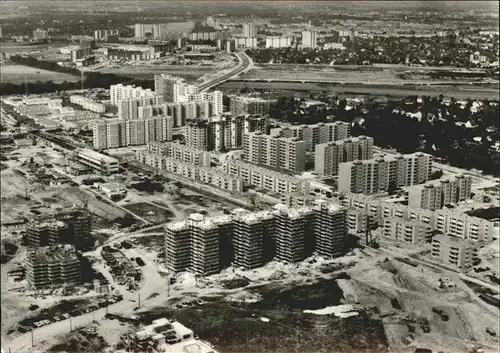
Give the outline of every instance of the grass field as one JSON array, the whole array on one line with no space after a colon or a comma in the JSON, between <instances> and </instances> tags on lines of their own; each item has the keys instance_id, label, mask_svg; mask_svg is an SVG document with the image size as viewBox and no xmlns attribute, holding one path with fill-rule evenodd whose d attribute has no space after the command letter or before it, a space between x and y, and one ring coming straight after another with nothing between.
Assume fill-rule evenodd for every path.
<instances>
[{"instance_id":1,"label":"grass field","mask_svg":"<svg viewBox=\"0 0 500 353\"><path fill-rule=\"evenodd\" d=\"M65 81L78 81L80 77L67 74L63 73L53 72L31 67L21 65L10 64L6 65L1 65L1 82L8 82L16 84L24 83L25 77L26 77L27 82L46 81L52 81L58 83Z\"/></svg>"}]
</instances>

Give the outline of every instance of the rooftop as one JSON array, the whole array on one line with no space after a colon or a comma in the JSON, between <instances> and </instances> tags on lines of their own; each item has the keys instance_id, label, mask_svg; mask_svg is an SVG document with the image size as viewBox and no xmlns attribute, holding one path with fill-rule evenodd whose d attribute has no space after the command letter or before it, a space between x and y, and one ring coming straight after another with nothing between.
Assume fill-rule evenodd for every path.
<instances>
[{"instance_id":1,"label":"rooftop","mask_svg":"<svg viewBox=\"0 0 500 353\"><path fill-rule=\"evenodd\" d=\"M474 243L468 240L467 240L453 236L446 235L442 234L433 237L433 241L438 241L447 245L456 247L467 246L472 247L478 245Z\"/></svg>"},{"instance_id":2,"label":"rooftop","mask_svg":"<svg viewBox=\"0 0 500 353\"><path fill-rule=\"evenodd\" d=\"M98 160L109 163L118 163L118 161L116 158L105 155L87 148L80 148L82 149L77 150L78 155L81 155Z\"/></svg>"},{"instance_id":3,"label":"rooftop","mask_svg":"<svg viewBox=\"0 0 500 353\"><path fill-rule=\"evenodd\" d=\"M41 247L37 249L30 253L30 260L36 262L44 262L50 264L56 263L73 261L78 260L74 247L70 245L65 246L49 247Z\"/></svg>"}]
</instances>

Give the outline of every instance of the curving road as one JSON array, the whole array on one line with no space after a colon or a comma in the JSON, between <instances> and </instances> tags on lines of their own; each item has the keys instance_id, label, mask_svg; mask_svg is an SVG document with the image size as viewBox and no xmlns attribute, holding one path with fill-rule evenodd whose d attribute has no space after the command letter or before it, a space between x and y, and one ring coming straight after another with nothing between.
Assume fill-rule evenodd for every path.
<instances>
[{"instance_id":1,"label":"curving road","mask_svg":"<svg viewBox=\"0 0 500 353\"><path fill-rule=\"evenodd\" d=\"M206 82L202 84L198 87L199 91L204 91L214 87L242 73L247 71L253 67L253 62L251 58L243 51L238 51L240 52L235 52L236 57L238 58L239 62L235 69L229 73L222 76L218 77L213 80Z\"/></svg>"}]
</instances>

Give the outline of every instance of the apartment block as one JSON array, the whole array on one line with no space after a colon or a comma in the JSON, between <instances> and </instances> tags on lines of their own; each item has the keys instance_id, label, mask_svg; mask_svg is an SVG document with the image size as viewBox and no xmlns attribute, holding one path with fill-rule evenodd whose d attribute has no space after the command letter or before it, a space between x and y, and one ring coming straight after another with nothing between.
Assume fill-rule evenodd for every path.
<instances>
[{"instance_id":1,"label":"apartment block","mask_svg":"<svg viewBox=\"0 0 500 353\"><path fill-rule=\"evenodd\" d=\"M293 208L297 208L305 206L309 206L313 204L313 197L307 194L295 192L291 193L290 192L286 192L282 194L280 194L280 202L288 207Z\"/></svg>"},{"instance_id":2,"label":"apartment block","mask_svg":"<svg viewBox=\"0 0 500 353\"><path fill-rule=\"evenodd\" d=\"M470 198L471 194L471 189L472 179L470 176L460 175L452 178L429 182L425 184L412 187L409 191L409 205L410 207L434 210L440 209L447 205L452 205Z\"/></svg>"},{"instance_id":3,"label":"apartment block","mask_svg":"<svg viewBox=\"0 0 500 353\"><path fill-rule=\"evenodd\" d=\"M393 188L405 186L410 186L427 182L431 171L432 163L432 156L422 153L414 153L410 154L365 160L358 160L339 164L339 184L338 191L345 192L372 194L386 192Z\"/></svg>"},{"instance_id":4,"label":"apartment block","mask_svg":"<svg viewBox=\"0 0 500 353\"><path fill-rule=\"evenodd\" d=\"M27 279L31 289L57 288L62 286L75 285L79 284L81 280L81 272L80 261L73 247L71 246L59 246L55 247L40 247L30 252L28 256L26 269Z\"/></svg>"},{"instance_id":5,"label":"apartment block","mask_svg":"<svg viewBox=\"0 0 500 353\"><path fill-rule=\"evenodd\" d=\"M93 144L95 150L132 146L143 145L149 142L158 142L171 141L173 138L173 117L169 116L158 116L144 119L135 119L129 120L117 119L105 122L98 122L93 124Z\"/></svg>"},{"instance_id":6,"label":"apartment block","mask_svg":"<svg viewBox=\"0 0 500 353\"><path fill-rule=\"evenodd\" d=\"M229 191L234 192L243 192L244 188L243 189L244 184L242 178L232 176L214 169L205 167L201 167L198 171L198 180L202 182L216 187L220 189Z\"/></svg>"},{"instance_id":7,"label":"apartment block","mask_svg":"<svg viewBox=\"0 0 500 353\"><path fill-rule=\"evenodd\" d=\"M122 99L117 102L118 110L118 118L127 120L140 119L156 115L165 115L166 113L164 107L158 106L163 104L163 96L154 95L149 97L133 98ZM140 109L143 107L147 107L149 106L155 106L156 109L153 108L149 109L150 116L147 115L148 109Z\"/></svg>"},{"instance_id":8,"label":"apartment block","mask_svg":"<svg viewBox=\"0 0 500 353\"><path fill-rule=\"evenodd\" d=\"M147 145L147 150L154 153L186 163L188 163L199 166L210 167L210 159L211 157L209 152L192 148L188 146L182 145L176 142L152 142Z\"/></svg>"},{"instance_id":9,"label":"apartment block","mask_svg":"<svg viewBox=\"0 0 500 353\"><path fill-rule=\"evenodd\" d=\"M121 100L126 99L142 98L147 97L152 97L156 95L155 92L150 89L143 89L142 87L138 87L131 85L124 86L123 84L119 84L115 85L110 85L110 92L111 104L118 106L118 102Z\"/></svg>"},{"instance_id":10,"label":"apartment block","mask_svg":"<svg viewBox=\"0 0 500 353\"><path fill-rule=\"evenodd\" d=\"M490 221L451 210L442 209L434 212L434 226L437 231L452 236L476 242L480 241L489 242L493 241L494 227L494 223Z\"/></svg>"},{"instance_id":11,"label":"apartment block","mask_svg":"<svg viewBox=\"0 0 500 353\"><path fill-rule=\"evenodd\" d=\"M302 34L302 47L311 48L316 48L317 46L317 32L313 31L303 31Z\"/></svg>"},{"instance_id":12,"label":"apartment block","mask_svg":"<svg viewBox=\"0 0 500 353\"><path fill-rule=\"evenodd\" d=\"M219 228L215 223L208 219L206 219L200 214L190 215L191 228L192 227L191 239L192 256L191 271L198 274L206 275L216 273L218 273L221 269L219 261Z\"/></svg>"},{"instance_id":13,"label":"apartment block","mask_svg":"<svg viewBox=\"0 0 500 353\"><path fill-rule=\"evenodd\" d=\"M432 228L424 223L412 220L406 220L395 217L390 217L388 218L384 218L383 229L383 236L395 240L414 245L417 244L430 241L432 237Z\"/></svg>"},{"instance_id":14,"label":"apartment block","mask_svg":"<svg viewBox=\"0 0 500 353\"><path fill-rule=\"evenodd\" d=\"M348 232L352 234L365 234L369 230L371 225L375 223L374 216L367 211L362 209L348 208L346 212L346 220Z\"/></svg>"},{"instance_id":15,"label":"apartment block","mask_svg":"<svg viewBox=\"0 0 500 353\"><path fill-rule=\"evenodd\" d=\"M275 213L276 241L276 253L275 260L290 263L301 261L313 254L315 247L314 229L315 213L310 207L304 207L295 209L291 209L283 205L277 205Z\"/></svg>"},{"instance_id":16,"label":"apartment block","mask_svg":"<svg viewBox=\"0 0 500 353\"><path fill-rule=\"evenodd\" d=\"M262 189L281 194L290 193L295 193L303 195L309 195L310 185L309 181L298 178L249 163L241 160L234 159L228 161L225 165L225 172L230 175L242 178L245 184L255 186Z\"/></svg>"},{"instance_id":17,"label":"apartment block","mask_svg":"<svg viewBox=\"0 0 500 353\"><path fill-rule=\"evenodd\" d=\"M120 34L119 30L117 29L106 29L102 30L95 30L94 33L94 38L97 40L107 40L107 37L110 36L119 36Z\"/></svg>"},{"instance_id":18,"label":"apartment block","mask_svg":"<svg viewBox=\"0 0 500 353\"><path fill-rule=\"evenodd\" d=\"M266 36L265 47L268 48L281 48L290 47L292 42L291 37L272 36L268 36L267 38Z\"/></svg>"},{"instance_id":19,"label":"apartment block","mask_svg":"<svg viewBox=\"0 0 500 353\"><path fill-rule=\"evenodd\" d=\"M259 115L268 115L271 105L276 102L276 99L266 99L261 97L245 96L236 96L234 95L230 97L230 110L231 114L235 116L251 114L250 115L254 114Z\"/></svg>"},{"instance_id":20,"label":"apartment block","mask_svg":"<svg viewBox=\"0 0 500 353\"><path fill-rule=\"evenodd\" d=\"M261 211L252 213L244 213L236 217L234 225L234 257L233 266L237 268L242 268L246 270L254 269L262 266L266 263L266 258L263 244L267 243L266 251L272 253L266 257L271 260L274 257L275 249L274 243L276 238L275 236L274 215L267 211Z\"/></svg>"},{"instance_id":21,"label":"apartment block","mask_svg":"<svg viewBox=\"0 0 500 353\"><path fill-rule=\"evenodd\" d=\"M26 233L27 245L31 247L36 247L53 246L59 244L67 231L67 226L64 222L48 219L38 219L28 222L26 229Z\"/></svg>"},{"instance_id":22,"label":"apartment block","mask_svg":"<svg viewBox=\"0 0 500 353\"><path fill-rule=\"evenodd\" d=\"M242 178L224 173L212 168L198 166L190 163L182 162L173 158L163 156L153 152L143 149L136 151L136 160L142 163L156 168L160 171L164 171L176 174L188 179L195 181L200 182L214 186L222 190L226 190L232 192L242 192L244 183Z\"/></svg>"},{"instance_id":23,"label":"apartment block","mask_svg":"<svg viewBox=\"0 0 500 353\"><path fill-rule=\"evenodd\" d=\"M256 131L267 131L269 122L268 119L258 116L242 116L238 117L224 116L203 120L192 120L187 122L186 127L186 145L197 149L210 151L214 150L218 151L228 149L241 147L243 143L243 134Z\"/></svg>"},{"instance_id":24,"label":"apartment block","mask_svg":"<svg viewBox=\"0 0 500 353\"><path fill-rule=\"evenodd\" d=\"M217 91L205 92L201 92L193 94L188 95L188 101L207 101L213 106L213 110L212 115L218 115L222 114L223 110L223 95L221 91Z\"/></svg>"},{"instance_id":25,"label":"apartment block","mask_svg":"<svg viewBox=\"0 0 500 353\"><path fill-rule=\"evenodd\" d=\"M313 152L316 145L344 139L348 138L350 135L350 123L338 121L331 123L321 123L309 125L304 125L290 126L283 128L279 128L271 129L270 134L274 136L291 137L297 138L306 142L307 146L307 150Z\"/></svg>"},{"instance_id":26,"label":"apartment block","mask_svg":"<svg viewBox=\"0 0 500 353\"><path fill-rule=\"evenodd\" d=\"M316 204L313 208L315 215L315 222L314 226L315 238L315 252L319 255L328 258L336 257L344 255L347 251L345 242L347 233L346 214L346 209L332 203L329 203L323 200L318 200Z\"/></svg>"},{"instance_id":27,"label":"apartment block","mask_svg":"<svg viewBox=\"0 0 500 353\"><path fill-rule=\"evenodd\" d=\"M325 176L338 175L338 167L340 163L349 162L357 160L365 160L373 158L373 138L365 136L359 136L326 143L317 144L315 147L315 172L319 175Z\"/></svg>"},{"instance_id":28,"label":"apartment block","mask_svg":"<svg viewBox=\"0 0 500 353\"><path fill-rule=\"evenodd\" d=\"M154 82L155 86L154 89L156 94L163 95L166 102L184 102L188 101L188 96L194 94L198 94L198 89L196 85L191 85L186 83L183 79L179 77L175 77L167 74L154 75Z\"/></svg>"},{"instance_id":29,"label":"apartment block","mask_svg":"<svg viewBox=\"0 0 500 353\"><path fill-rule=\"evenodd\" d=\"M432 257L436 259L445 266L462 271L466 271L472 267L477 256L478 244L467 240L447 235L439 235L432 238Z\"/></svg>"},{"instance_id":30,"label":"apartment block","mask_svg":"<svg viewBox=\"0 0 500 353\"><path fill-rule=\"evenodd\" d=\"M105 105L101 103L95 102L89 98L77 95L71 95L70 97L70 101L71 103L80 105L83 109L99 113L104 113L105 111Z\"/></svg>"},{"instance_id":31,"label":"apartment block","mask_svg":"<svg viewBox=\"0 0 500 353\"><path fill-rule=\"evenodd\" d=\"M219 269L231 263L235 267L248 270L256 268L274 259L278 261L291 262L301 261L314 253L329 258L345 254L345 239L347 232L345 217L345 209L335 205L326 203L318 203L311 207L289 208L284 205L278 205L270 211L247 212L243 210L234 211L232 215L205 218L200 215L191 215L188 221L171 223L166 226L165 241L167 268L174 272L189 270L200 274L215 271L217 262ZM193 251L196 237L202 238L210 249L206 258ZM192 268L195 261L199 261L207 267ZM218 241L219 251L214 250Z\"/></svg>"},{"instance_id":32,"label":"apartment block","mask_svg":"<svg viewBox=\"0 0 500 353\"><path fill-rule=\"evenodd\" d=\"M306 143L298 138L291 138L266 135L261 132L255 132L251 133L244 133L243 138L244 160L259 165L263 165L296 173L302 172L305 168L306 150Z\"/></svg>"},{"instance_id":33,"label":"apartment block","mask_svg":"<svg viewBox=\"0 0 500 353\"><path fill-rule=\"evenodd\" d=\"M339 199L339 203L345 207L351 207L362 210L366 210L369 214L373 215L378 223L382 225L385 218L395 217L405 220L417 221L430 227L432 231L437 231L441 233L476 242L480 241L491 242L496 233L494 222L469 215L454 210L444 209L437 210L419 209L395 203L373 198L365 195L346 193Z\"/></svg>"},{"instance_id":34,"label":"apartment block","mask_svg":"<svg viewBox=\"0 0 500 353\"><path fill-rule=\"evenodd\" d=\"M244 38L251 38L256 37L257 33L257 26L256 26L252 23L244 23L243 26L242 34Z\"/></svg>"}]
</instances>

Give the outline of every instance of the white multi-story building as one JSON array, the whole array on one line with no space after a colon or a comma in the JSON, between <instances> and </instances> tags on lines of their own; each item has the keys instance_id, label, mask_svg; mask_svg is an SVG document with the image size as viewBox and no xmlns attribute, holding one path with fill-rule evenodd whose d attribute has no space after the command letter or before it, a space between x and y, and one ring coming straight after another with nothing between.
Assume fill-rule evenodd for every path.
<instances>
[{"instance_id":1,"label":"white multi-story building","mask_svg":"<svg viewBox=\"0 0 500 353\"><path fill-rule=\"evenodd\" d=\"M161 106L163 103L163 96L154 95L149 97L123 99L119 100L117 104L118 108L118 117L125 120L132 119L144 118L149 116L145 116L141 108L151 106L156 108L151 111L152 116L159 115L166 115L165 108Z\"/></svg>"},{"instance_id":2,"label":"white multi-story building","mask_svg":"<svg viewBox=\"0 0 500 353\"><path fill-rule=\"evenodd\" d=\"M495 236L498 236L498 232L495 228L494 222L465 214L454 210L443 209L434 211L409 207L397 203L386 201L360 194L345 193L339 200L340 204L346 207L352 207L356 209L365 210L372 215L379 224L383 224L385 218L395 217L406 220L413 220L428 225L434 231L477 242L480 241L491 242Z\"/></svg>"},{"instance_id":3,"label":"white multi-story building","mask_svg":"<svg viewBox=\"0 0 500 353\"><path fill-rule=\"evenodd\" d=\"M153 142L148 144L147 149L151 152L186 163L189 163L194 165L201 166L210 167L211 156L209 152L192 148L188 146L182 145L176 142L165 142L161 143L157 142Z\"/></svg>"},{"instance_id":4,"label":"white multi-story building","mask_svg":"<svg viewBox=\"0 0 500 353\"><path fill-rule=\"evenodd\" d=\"M246 37L244 38L234 38L236 48L256 48L257 46L257 38L255 37Z\"/></svg>"},{"instance_id":5,"label":"white multi-story building","mask_svg":"<svg viewBox=\"0 0 500 353\"><path fill-rule=\"evenodd\" d=\"M383 229L383 235L388 238L415 245L422 242L427 242L431 240L432 236L432 230L430 226L424 223L412 220L407 220L396 217L384 218Z\"/></svg>"},{"instance_id":6,"label":"white multi-story building","mask_svg":"<svg viewBox=\"0 0 500 353\"><path fill-rule=\"evenodd\" d=\"M86 97L75 95L71 95L70 97L70 101L71 103L80 105L83 109L99 113L104 113L105 111L105 105L101 103L95 102L90 99Z\"/></svg>"},{"instance_id":7,"label":"white multi-story building","mask_svg":"<svg viewBox=\"0 0 500 353\"><path fill-rule=\"evenodd\" d=\"M244 38L252 38L256 37L257 33L257 27L252 23L244 23L243 25L243 29L242 34Z\"/></svg>"},{"instance_id":8,"label":"white multi-story building","mask_svg":"<svg viewBox=\"0 0 500 353\"><path fill-rule=\"evenodd\" d=\"M173 138L173 118L169 116L159 116L143 119L132 119L128 120L116 119L111 121L94 123L93 128L93 145L96 150L130 146L143 145L149 142L158 142L171 141Z\"/></svg>"},{"instance_id":9,"label":"white multi-story building","mask_svg":"<svg viewBox=\"0 0 500 353\"><path fill-rule=\"evenodd\" d=\"M471 189L472 179L470 176L460 175L452 178L433 181L427 183L423 185L413 186L409 191L409 205L410 207L434 210L440 209L446 205L451 205L469 199L471 195Z\"/></svg>"},{"instance_id":10,"label":"white multi-story building","mask_svg":"<svg viewBox=\"0 0 500 353\"><path fill-rule=\"evenodd\" d=\"M222 116L204 120L192 120L187 122L186 127L186 145L197 149L210 151L214 150L218 151L226 149L242 147L243 142L243 134L257 131L267 131L268 125L268 119L257 116L240 116L236 117L228 116Z\"/></svg>"},{"instance_id":11,"label":"white multi-story building","mask_svg":"<svg viewBox=\"0 0 500 353\"><path fill-rule=\"evenodd\" d=\"M266 38L265 47L268 48L281 48L290 47L291 45L291 39L290 37L270 36Z\"/></svg>"},{"instance_id":12,"label":"white multi-story building","mask_svg":"<svg viewBox=\"0 0 500 353\"><path fill-rule=\"evenodd\" d=\"M225 170L227 174L242 178L246 184L255 186L262 189L281 194L291 193L305 195L309 195L310 189L310 183L306 180L293 177L293 176L282 173L239 160L234 159L227 162L225 166Z\"/></svg>"},{"instance_id":13,"label":"white multi-story building","mask_svg":"<svg viewBox=\"0 0 500 353\"><path fill-rule=\"evenodd\" d=\"M428 181L431 170L432 162L432 156L424 153L415 153L411 154L372 159L368 160L360 160L342 163L339 164L339 185L338 190L342 192L348 192L370 194L384 192L404 186L409 186L424 183Z\"/></svg>"},{"instance_id":14,"label":"white multi-story building","mask_svg":"<svg viewBox=\"0 0 500 353\"><path fill-rule=\"evenodd\" d=\"M373 158L373 138L365 136L360 136L326 143L318 144L315 147L315 173L325 176L336 175L338 174L338 167L340 163L353 161L356 160L364 160Z\"/></svg>"},{"instance_id":15,"label":"white multi-story building","mask_svg":"<svg viewBox=\"0 0 500 353\"><path fill-rule=\"evenodd\" d=\"M243 138L244 160L259 165L264 165L293 172L300 172L305 170L306 142L295 138L291 138L267 135L260 132L255 132L251 133L244 133Z\"/></svg>"},{"instance_id":16,"label":"white multi-story building","mask_svg":"<svg viewBox=\"0 0 500 353\"><path fill-rule=\"evenodd\" d=\"M288 137L295 137L306 142L308 151L315 152L315 146L319 144L345 139L350 136L350 124L346 122L339 121L331 123L321 123L309 125L304 125L290 126L283 128L277 128L271 129L270 135Z\"/></svg>"},{"instance_id":17,"label":"white multi-story building","mask_svg":"<svg viewBox=\"0 0 500 353\"><path fill-rule=\"evenodd\" d=\"M187 179L211 185L223 190L234 192L243 192L243 182L242 178L227 174L213 168L204 167L190 163L183 162L174 158L166 157L160 154L149 151L146 149L140 149L136 151L136 160L142 163L156 168L160 171L164 171L177 174Z\"/></svg>"},{"instance_id":18,"label":"white multi-story building","mask_svg":"<svg viewBox=\"0 0 500 353\"><path fill-rule=\"evenodd\" d=\"M469 269L473 266L474 261L477 257L478 244L473 242L452 236L443 235L439 235L432 238L432 256L442 264L457 270L464 271Z\"/></svg>"},{"instance_id":19,"label":"white multi-story building","mask_svg":"<svg viewBox=\"0 0 500 353\"><path fill-rule=\"evenodd\" d=\"M115 85L110 85L110 98L111 104L118 106L118 101L125 99L138 98L151 97L155 96L155 92L150 89L143 89L142 87L138 87L130 85L125 86L122 84Z\"/></svg>"},{"instance_id":20,"label":"white multi-story building","mask_svg":"<svg viewBox=\"0 0 500 353\"><path fill-rule=\"evenodd\" d=\"M207 101L212 104L213 108L212 115L218 115L222 114L223 110L223 96L221 91L213 91L211 92L202 92L188 95L188 101Z\"/></svg>"},{"instance_id":21,"label":"white multi-story building","mask_svg":"<svg viewBox=\"0 0 500 353\"><path fill-rule=\"evenodd\" d=\"M302 34L302 47L312 48L316 48L317 46L317 32L313 31L303 31Z\"/></svg>"}]
</instances>

